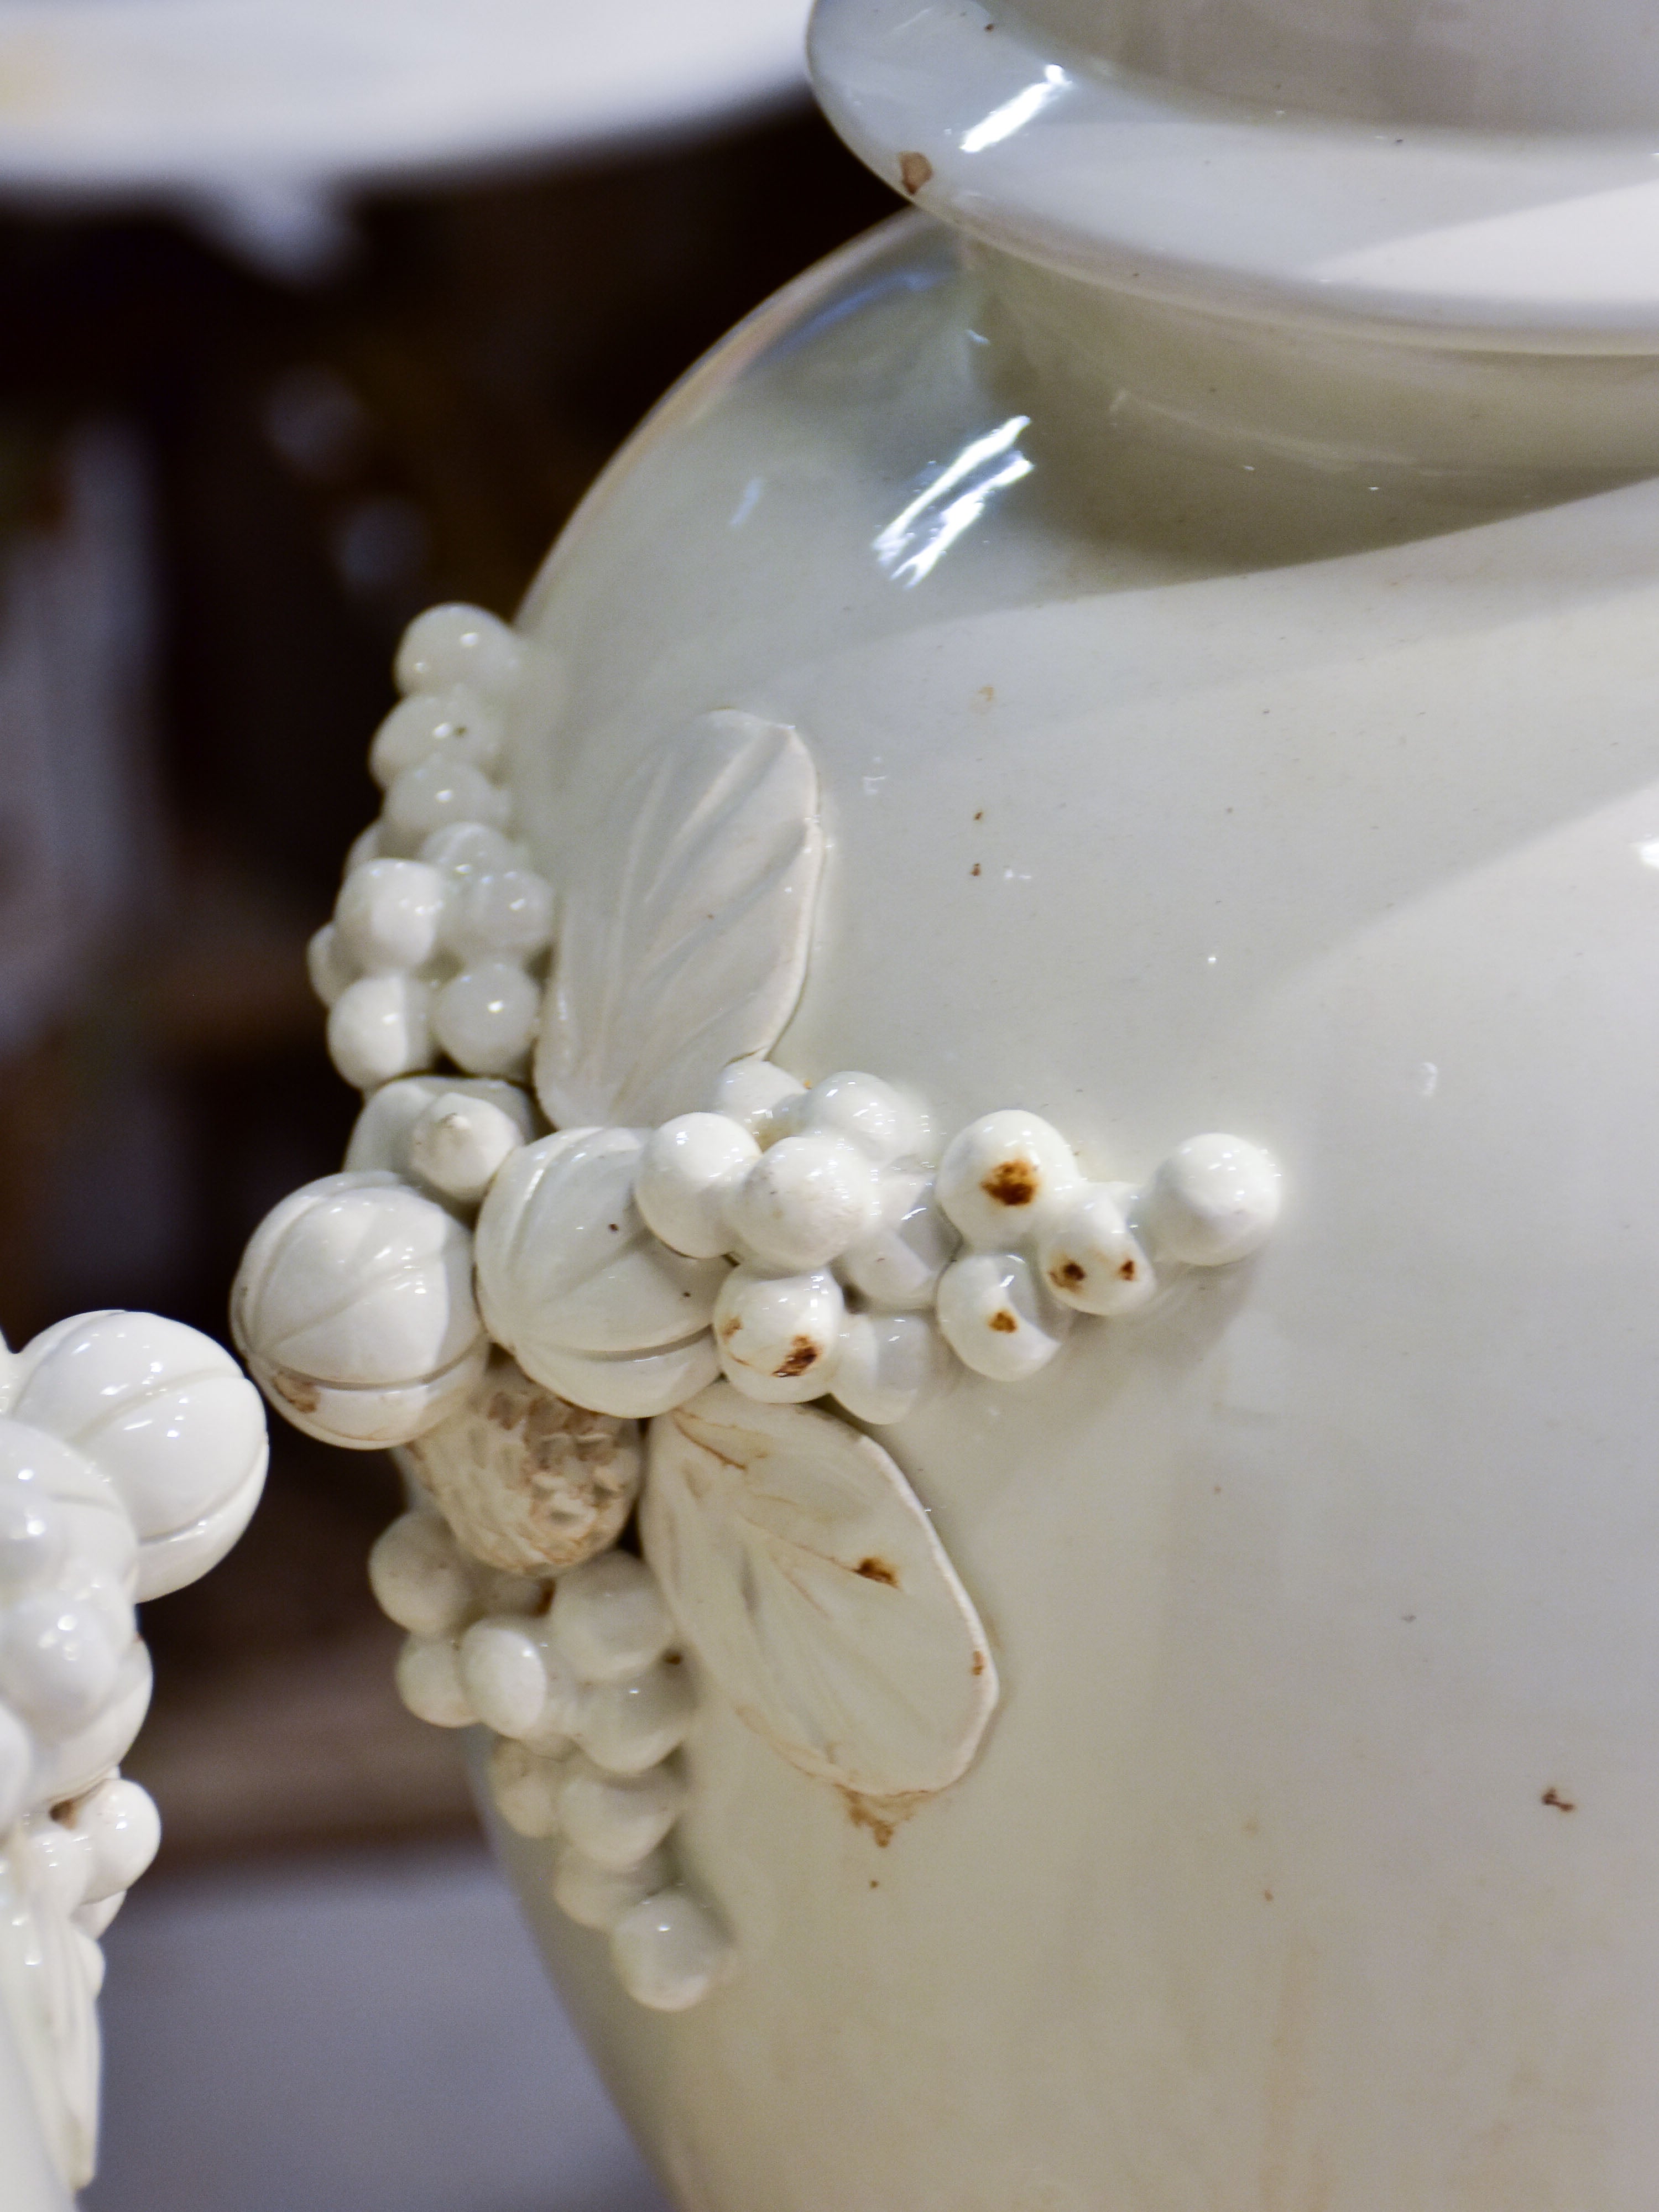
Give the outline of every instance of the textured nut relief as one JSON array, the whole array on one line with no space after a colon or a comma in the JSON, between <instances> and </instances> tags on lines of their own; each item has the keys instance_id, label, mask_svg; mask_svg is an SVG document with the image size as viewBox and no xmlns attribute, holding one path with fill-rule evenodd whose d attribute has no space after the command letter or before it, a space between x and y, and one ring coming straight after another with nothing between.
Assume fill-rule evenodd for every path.
<instances>
[{"instance_id":1,"label":"textured nut relief","mask_svg":"<svg viewBox=\"0 0 1659 2212\"><path fill-rule=\"evenodd\" d=\"M477 1394L466 1407L407 1447L419 1479L467 1552L491 1566L530 1572L569 1567L611 1547L625 1525L638 1491L643 1459L636 1423L577 1407L529 1378L508 1355L495 1351Z\"/></svg>"}]
</instances>

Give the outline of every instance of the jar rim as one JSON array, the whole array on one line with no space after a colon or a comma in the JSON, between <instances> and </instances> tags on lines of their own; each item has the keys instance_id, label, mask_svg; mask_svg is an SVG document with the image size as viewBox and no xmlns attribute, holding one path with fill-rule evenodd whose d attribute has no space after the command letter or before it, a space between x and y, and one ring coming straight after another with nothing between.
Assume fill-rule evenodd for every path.
<instances>
[{"instance_id":1,"label":"jar rim","mask_svg":"<svg viewBox=\"0 0 1659 2212\"><path fill-rule=\"evenodd\" d=\"M1501 134L1433 125L1391 125L1260 107L1114 69L1019 16L958 0L817 0L808 40L813 85L828 118L856 154L917 204L987 245L1159 304L1251 319L1320 321L1407 342L1519 351L1642 354L1659 350L1659 131Z\"/></svg>"}]
</instances>

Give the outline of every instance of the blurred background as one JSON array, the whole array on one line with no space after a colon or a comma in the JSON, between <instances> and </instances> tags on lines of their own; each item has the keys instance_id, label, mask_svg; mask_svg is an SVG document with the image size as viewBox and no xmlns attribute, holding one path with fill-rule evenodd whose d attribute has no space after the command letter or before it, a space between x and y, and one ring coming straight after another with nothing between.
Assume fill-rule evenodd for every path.
<instances>
[{"instance_id":1,"label":"blurred background","mask_svg":"<svg viewBox=\"0 0 1659 2212\"><path fill-rule=\"evenodd\" d=\"M509 615L573 505L648 405L732 323L799 270L893 209L806 102L799 0L625 0L605 9L535 0L0 0L0 1327L14 1344L71 1311L153 1307L223 1338L227 1291L246 1237L280 1194L337 1164L357 1103L326 1062L303 945L331 908L346 846L377 807L364 764L402 625L433 600L461 597ZM158 1693L130 1766L162 1807L162 1856L108 1936L106 2171L86 2200L95 2212L643 2212L659 2203L585 2069L477 1842L453 1738L409 1719L391 1690L397 1632L373 1610L362 1561L398 1500L389 1462L326 1450L274 1422L271 1480L252 1529L214 1576L146 1611Z\"/></svg>"}]
</instances>

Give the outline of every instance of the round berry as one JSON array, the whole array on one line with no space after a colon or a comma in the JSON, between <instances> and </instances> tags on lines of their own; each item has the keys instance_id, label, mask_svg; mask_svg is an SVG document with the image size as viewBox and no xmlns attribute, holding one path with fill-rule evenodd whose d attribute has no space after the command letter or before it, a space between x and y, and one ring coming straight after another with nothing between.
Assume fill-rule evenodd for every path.
<instances>
[{"instance_id":1,"label":"round berry","mask_svg":"<svg viewBox=\"0 0 1659 2212\"><path fill-rule=\"evenodd\" d=\"M442 935L446 947L464 961L497 953L527 960L547 948L552 935L554 902L551 886L542 876L519 867L492 871L468 870L445 914Z\"/></svg>"},{"instance_id":2,"label":"round berry","mask_svg":"<svg viewBox=\"0 0 1659 2212\"><path fill-rule=\"evenodd\" d=\"M786 1137L763 1154L733 1190L730 1204L731 1225L742 1249L766 1266L800 1272L822 1267L871 1232L879 1219L879 1194L874 1170L867 1158L843 1139L815 1135Z\"/></svg>"},{"instance_id":3,"label":"round berry","mask_svg":"<svg viewBox=\"0 0 1659 2212\"><path fill-rule=\"evenodd\" d=\"M454 976L439 992L433 1008L433 1030L441 1048L463 1070L482 1075L511 1075L525 1067L538 1025L541 994L538 987L516 963L504 958L483 958Z\"/></svg>"},{"instance_id":4,"label":"round berry","mask_svg":"<svg viewBox=\"0 0 1659 2212\"><path fill-rule=\"evenodd\" d=\"M58 1591L43 1591L20 1599L0 1617L0 1690L15 1707L53 1735L65 1735L90 1723L115 1690L124 1648L104 1607Z\"/></svg>"},{"instance_id":5,"label":"round berry","mask_svg":"<svg viewBox=\"0 0 1659 2212\"><path fill-rule=\"evenodd\" d=\"M336 904L334 921L339 951L360 974L382 975L420 968L436 950L448 887L442 872L416 860L376 859L354 870L346 878Z\"/></svg>"},{"instance_id":6,"label":"round berry","mask_svg":"<svg viewBox=\"0 0 1659 2212\"><path fill-rule=\"evenodd\" d=\"M746 1395L763 1403L800 1402L817 1397L830 1388L836 1370L845 1309L840 1285L827 1270L781 1278L740 1267L726 1280L714 1309L714 1332L722 1370L732 1382Z\"/></svg>"},{"instance_id":7,"label":"round berry","mask_svg":"<svg viewBox=\"0 0 1659 2212\"><path fill-rule=\"evenodd\" d=\"M784 1133L774 1121L776 1112L791 1100L804 1095L805 1085L763 1058L745 1057L727 1064L718 1079L711 1104L714 1110L738 1122L763 1144Z\"/></svg>"},{"instance_id":8,"label":"round berry","mask_svg":"<svg viewBox=\"0 0 1659 2212\"><path fill-rule=\"evenodd\" d=\"M478 822L488 827L504 829L510 812L510 799L477 769L441 752L398 775L388 791L382 817L382 839L397 849L413 852L434 831L456 823Z\"/></svg>"},{"instance_id":9,"label":"round berry","mask_svg":"<svg viewBox=\"0 0 1659 2212\"><path fill-rule=\"evenodd\" d=\"M404 694L441 692L465 684L485 697L497 698L512 690L523 659L523 642L508 626L483 609L462 603L447 603L428 609L407 626L393 665L396 681Z\"/></svg>"},{"instance_id":10,"label":"round berry","mask_svg":"<svg viewBox=\"0 0 1659 2212\"><path fill-rule=\"evenodd\" d=\"M439 1638L454 1634L464 1626L475 1603L475 1574L441 1516L428 1510L413 1510L400 1516L384 1531L369 1553L368 1569L371 1589L382 1612L398 1626L417 1636Z\"/></svg>"},{"instance_id":11,"label":"round berry","mask_svg":"<svg viewBox=\"0 0 1659 2212\"><path fill-rule=\"evenodd\" d=\"M1157 1291L1155 1273L1111 1192L1103 1186L1087 1186L1065 1206L1052 1233L1043 1241L1037 1258L1040 1273L1053 1295L1073 1309L1098 1316L1121 1315L1144 1304Z\"/></svg>"},{"instance_id":12,"label":"round berry","mask_svg":"<svg viewBox=\"0 0 1659 2212\"><path fill-rule=\"evenodd\" d=\"M1158 1168L1144 1202L1143 1215L1156 1252L1196 1267L1227 1264L1252 1254L1264 1243L1279 1217L1282 1195L1280 1170L1270 1153L1243 1139L1218 1133L1200 1135L1181 1145Z\"/></svg>"},{"instance_id":13,"label":"round berry","mask_svg":"<svg viewBox=\"0 0 1659 2212\"><path fill-rule=\"evenodd\" d=\"M612 1960L623 1985L638 2002L653 2010L682 2011L699 2002L729 1972L732 1953L729 1938L705 1907L685 1891L676 1887L653 1896L624 1914L613 1929L611 1940Z\"/></svg>"},{"instance_id":14,"label":"round berry","mask_svg":"<svg viewBox=\"0 0 1659 2212\"><path fill-rule=\"evenodd\" d=\"M855 1072L840 1072L812 1085L803 1098L793 1102L790 1117L793 1126L805 1132L843 1137L880 1166L916 1149L922 1137L919 1116L892 1087L875 1077Z\"/></svg>"},{"instance_id":15,"label":"round berry","mask_svg":"<svg viewBox=\"0 0 1659 2212\"><path fill-rule=\"evenodd\" d=\"M761 1156L757 1142L739 1122L722 1114L695 1113L676 1117L652 1133L641 1152L635 1185L635 1200L648 1228L672 1249L695 1258L714 1258L730 1249L733 1234L727 1218L730 1199L738 1182Z\"/></svg>"},{"instance_id":16,"label":"round berry","mask_svg":"<svg viewBox=\"0 0 1659 2212\"><path fill-rule=\"evenodd\" d=\"M970 1245L994 1249L1018 1243L1042 1232L1060 1201L1083 1180L1070 1147L1055 1129L1040 1117L1019 1109L1007 1109L983 1116L959 1133L946 1149L937 1176L937 1198L945 1212Z\"/></svg>"},{"instance_id":17,"label":"round berry","mask_svg":"<svg viewBox=\"0 0 1659 2212\"><path fill-rule=\"evenodd\" d=\"M384 790L406 769L419 765L441 750L449 761L462 761L487 772L495 766L501 749L499 720L476 695L464 689L437 694L417 694L401 702L381 724L369 749L369 770Z\"/></svg>"},{"instance_id":18,"label":"round berry","mask_svg":"<svg viewBox=\"0 0 1659 2212\"><path fill-rule=\"evenodd\" d=\"M939 1326L963 1364L991 1380L1019 1381L1036 1372L1054 1358L1071 1326L1072 1316L1065 1309L1047 1304L1027 1261L1018 1255L1006 1252L975 1252L960 1256L945 1270L939 1285L937 1309Z\"/></svg>"},{"instance_id":19,"label":"round berry","mask_svg":"<svg viewBox=\"0 0 1659 2212\"><path fill-rule=\"evenodd\" d=\"M432 992L429 985L409 975L384 975L358 979L349 986L331 1009L327 1026L328 1048L335 1066L345 1080L367 1091L399 1076L428 1068L435 1055L431 1024Z\"/></svg>"}]
</instances>

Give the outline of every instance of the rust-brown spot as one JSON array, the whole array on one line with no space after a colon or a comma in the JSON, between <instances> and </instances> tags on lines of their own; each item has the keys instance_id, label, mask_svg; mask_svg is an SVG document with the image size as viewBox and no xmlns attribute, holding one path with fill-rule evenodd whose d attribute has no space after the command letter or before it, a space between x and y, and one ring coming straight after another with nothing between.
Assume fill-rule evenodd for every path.
<instances>
[{"instance_id":1,"label":"rust-brown spot","mask_svg":"<svg viewBox=\"0 0 1659 2212\"><path fill-rule=\"evenodd\" d=\"M918 151L901 152L899 158L899 169L902 185L906 193L913 196L927 184L933 173L933 163L925 155Z\"/></svg>"},{"instance_id":2,"label":"rust-brown spot","mask_svg":"<svg viewBox=\"0 0 1659 2212\"><path fill-rule=\"evenodd\" d=\"M1136 1261L1130 1258L1125 1260L1119 1267L1118 1273L1121 1279L1127 1281L1134 1281L1138 1275L1138 1268Z\"/></svg>"},{"instance_id":3,"label":"rust-brown spot","mask_svg":"<svg viewBox=\"0 0 1659 2212\"><path fill-rule=\"evenodd\" d=\"M319 1387L313 1379L285 1369L276 1370L271 1379L271 1386L283 1400L299 1412L307 1413L315 1412L319 1403Z\"/></svg>"},{"instance_id":4,"label":"rust-brown spot","mask_svg":"<svg viewBox=\"0 0 1659 2212\"><path fill-rule=\"evenodd\" d=\"M985 1653L976 1650L973 1655L970 1672L975 1677L981 1677L985 1672L988 1663Z\"/></svg>"},{"instance_id":5,"label":"rust-brown spot","mask_svg":"<svg viewBox=\"0 0 1659 2212\"><path fill-rule=\"evenodd\" d=\"M853 1825L869 1832L879 1848L887 1848L897 1827L927 1801L930 1792L917 1792L882 1798L871 1798L842 1784L840 1791Z\"/></svg>"},{"instance_id":6,"label":"rust-brown spot","mask_svg":"<svg viewBox=\"0 0 1659 2212\"><path fill-rule=\"evenodd\" d=\"M1005 1307L990 1316L988 1326L996 1333L1009 1334L1016 1333L1018 1326L1017 1316Z\"/></svg>"},{"instance_id":7,"label":"rust-brown spot","mask_svg":"<svg viewBox=\"0 0 1659 2212\"><path fill-rule=\"evenodd\" d=\"M873 1556L866 1558L859 1563L855 1571L860 1577L896 1588L900 1585L897 1572L885 1561Z\"/></svg>"},{"instance_id":8,"label":"rust-brown spot","mask_svg":"<svg viewBox=\"0 0 1659 2212\"><path fill-rule=\"evenodd\" d=\"M741 1321L738 1316L732 1316L721 1327L720 1333L722 1340L729 1343L738 1332L741 1327Z\"/></svg>"},{"instance_id":9,"label":"rust-brown spot","mask_svg":"<svg viewBox=\"0 0 1659 2212\"><path fill-rule=\"evenodd\" d=\"M981 875L981 865L976 861L970 869L970 876L977 878Z\"/></svg>"},{"instance_id":10,"label":"rust-brown spot","mask_svg":"<svg viewBox=\"0 0 1659 2212\"><path fill-rule=\"evenodd\" d=\"M1262 1894L1264 1901L1270 1904L1274 1901L1273 1892L1270 1889L1264 1889Z\"/></svg>"},{"instance_id":11,"label":"rust-brown spot","mask_svg":"<svg viewBox=\"0 0 1659 2212\"><path fill-rule=\"evenodd\" d=\"M983 809L975 811L973 818L977 823L982 821L983 817Z\"/></svg>"},{"instance_id":12,"label":"rust-brown spot","mask_svg":"<svg viewBox=\"0 0 1659 2212\"><path fill-rule=\"evenodd\" d=\"M1030 1163L1018 1158L1002 1161L982 1180L981 1188L995 1202L1014 1208L1024 1207L1031 1204L1038 1194L1039 1179L1036 1170Z\"/></svg>"},{"instance_id":13,"label":"rust-brown spot","mask_svg":"<svg viewBox=\"0 0 1659 2212\"><path fill-rule=\"evenodd\" d=\"M1578 1809L1576 1802L1567 1797L1555 1786L1552 1785L1542 1793L1540 1802L1544 1805L1568 1814Z\"/></svg>"},{"instance_id":14,"label":"rust-brown spot","mask_svg":"<svg viewBox=\"0 0 1659 2212\"><path fill-rule=\"evenodd\" d=\"M672 1651L664 1655L662 1663L666 1666L678 1667L684 1663L684 1655L678 1651Z\"/></svg>"},{"instance_id":15,"label":"rust-brown spot","mask_svg":"<svg viewBox=\"0 0 1659 2212\"><path fill-rule=\"evenodd\" d=\"M988 706L994 702L994 690L992 685L987 684L980 689L976 695L977 699L984 705Z\"/></svg>"},{"instance_id":16,"label":"rust-brown spot","mask_svg":"<svg viewBox=\"0 0 1659 2212\"><path fill-rule=\"evenodd\" d=\"M1086 1281L1086 1271L1076 1259L1066 1259L1050 1271L1051 1280L1058 1286L1074 1288Z\"/></svg>"},{"instance_id":17,"label":"rust-brown spot","mask_svg":"<svg viewBox=\"0 0 1659 2212\"><path fill-rule=\"evenodd\" d=\"M798 1335L782 1362L772 1371L778 1379L792 1379L805 1373L817 1361L820 1349L809 1338Z\"/></svg>"},{"instance_id":18,"label":"rust-brown spot","mask_svg":"<svg viewBox=\"0 0 1659 2212\"><path fill-rule=\"evenodd\" d=\"M872 1877L869 1881L869 1887L872 1890L878 1889L879 1885L877 1878Z\"/></svg>"}]
</instances>

